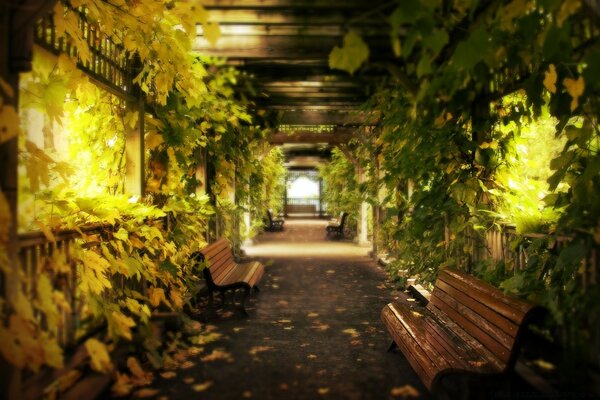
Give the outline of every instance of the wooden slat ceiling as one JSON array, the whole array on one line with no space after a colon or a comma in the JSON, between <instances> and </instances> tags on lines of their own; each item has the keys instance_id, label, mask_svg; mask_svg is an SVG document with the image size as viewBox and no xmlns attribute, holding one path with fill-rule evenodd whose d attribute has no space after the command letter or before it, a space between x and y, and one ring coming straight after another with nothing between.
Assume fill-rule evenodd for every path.
<instances>
[{"instance_id":1,"label":"wooden slat ceiling","mask_svg":"<svg viewBox=\"0 0 600 400\"><path fill-rule=\"evenodd\" d=\"M222 35L214 48L203 37L199 26L194 49L203 54L225 57L234 65L255 77L256 81L256 108L277 111L281 117L281 124L322 125L335 125L332 135L340 135L328 141L333 144L348 139L352 127L370 122L354 112L370 95L377 76L374 69L362 69L367 71L350 76L347 72L332 70L328 67L328 56L334 46L342 46L344 36L350 28L360 33L370 46L370 63L383 62L392 58L388 25L382 22L394 7L395 1L371 0L207 0L202 2L208 11L211 19L220 24ZM312 135L306 132L301 132L288 141L294 143L304 142L319 143L327 139L327 134ZM285 143L285 134L281 133L274 136L274 143Z\"/></svg>"}]
</instances>

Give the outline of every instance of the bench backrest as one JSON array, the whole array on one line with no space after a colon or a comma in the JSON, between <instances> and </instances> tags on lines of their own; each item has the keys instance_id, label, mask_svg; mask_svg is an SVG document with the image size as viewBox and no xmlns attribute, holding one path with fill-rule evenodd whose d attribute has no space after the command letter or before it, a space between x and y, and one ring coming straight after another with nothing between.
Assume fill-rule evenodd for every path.
<instances>
[{"instance_id":1,"label":"bench backrest","mask_svg":"<svg viewBox=\"0 0 600 400\"><path fill-rule=\"evenodd\" d=\"M272 225L273 223L273 218L272 213L270 209L268 209L267 211L268 221L269 219L269 224Z\"/></svg>"},{"instance_id":2,"label":"bench backrest","mask_svg":"<svg viewBox=\"0 0 600 400\"><path fill-rule=\"evenodd\" d=\"M227 239L222 238L204 248L201 252L208 267L203 271L208 284L213 285L215 280L217 280L219 276L227 272L235 263L231 249L231 245Z\"/></svg>"},{"instance_id":3,"label":"bench backrest","mask_svg":"<svg viewBox=\"0 0 600 400\"><path fill-rule=\"evenodd\" d=\"M533 310L534 306L524 301L507 296L503 292L487 283L464 273L451 269L443 269L439 274L428 307L436 307L449 317L480 343L508 368L513 365L516 358L516 348L515 344L521 327Z\"/></svg>"},{"instance_id":4,"label":"bench backrest","mask_svg":"<svg viewBox=\"0 0 600 400\"><path fill-rule=\"evenodd\" d=\"M345 226L345 224L348 214L347 212L342 212L340 216L340 221L339 225L342 230Z\"/></svg>"}]
</instances>

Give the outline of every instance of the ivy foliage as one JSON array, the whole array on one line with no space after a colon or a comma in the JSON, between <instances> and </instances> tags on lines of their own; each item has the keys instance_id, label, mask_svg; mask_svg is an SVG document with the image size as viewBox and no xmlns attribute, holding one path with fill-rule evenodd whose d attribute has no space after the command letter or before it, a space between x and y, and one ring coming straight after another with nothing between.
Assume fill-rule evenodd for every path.
<instances>
[{"instance_id":1,"label":"ivy foliage","mask_svg":"<svg viewBox=\"0 0 600 400\"><path fill-rule=\"evenodd\" d=\"M581 264L600 246L600 205L597 194L600 187L598 104L600 53L597 46L599 33L594 10L581 0L446 1L398 1L393 12L383 22L389 23L390 45L397 59L387 65L389 74L365 108L377 126L375 137L360 146L379 152L383 176L370 172L369 180L379 182L388 191L379 205L388 211L384 231L387 249L399 258L394 267L432 282L439 268L454 266L469 268L502 288L548 307L553 318L549 325L562 343L590 359L586 346L599 341L598 286L586 287L591 272ZM487 231L506 224L517 224L520 232L542 229L547 238L537 240L518 235L510 249L525 249L530 257L526 268L518 271L512 261L498 263L480 258L478 249ZM355 73L357 66L338 57L330 66ZM516 168L534 168L535 161L544 161L534 176ZM524 147L545 153L524 154ZM550 151L541 148L542 140Z\"/></svg>"}]
</instances>

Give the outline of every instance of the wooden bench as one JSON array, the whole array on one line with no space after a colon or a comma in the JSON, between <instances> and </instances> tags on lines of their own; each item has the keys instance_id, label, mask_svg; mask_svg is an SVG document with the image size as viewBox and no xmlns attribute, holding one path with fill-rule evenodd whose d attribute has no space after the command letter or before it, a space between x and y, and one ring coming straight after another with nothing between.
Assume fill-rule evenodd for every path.
<instances>
[{"instance_id":1,"label":"wooden bench","mask_svg":"<svg viewBox=\"0 0 600 400\"><path fill-rule=\"evenodd\" d=\"M244 293L240 306L242 312L247 315L245 307L247 298L253 290L259 291L258 285L264 273L264 266L259 262L252 262L240 264L236 263L234 259L229 241L225 239L219 239L202 250L198 255L197 259L206 262L207 267L203 270L209 293L209 304L212 309L213 303L213 295L215 291L219 291L224 302L226 291L234 291L238 289L243 289Z\"/></svg>"},{"instance_id":2,"label":"wooden bench","mask_svg":"<svg viewBox=\"0 0 600 400\"><path fill-rule=\"evenodd\" d=\"M341 212L339 219L335 221L330 222L326 228L326 232L327 236L334 235L338 238L342 238L344 235L344 231L348 213L344 212Z\"/></svg>"},{"instance_id":3,"label":"wooden bench","mask_svg":"<svg viewBox=\"0 0 600 400\"><path fill-rule=\"evenodd\" d=\"M281 231L284 229L284 225L285 221L282 219L274 219L271 210L267 210L267 213L268 225L265 226L265 230L268 231Z\"/></svg>"},{"instance_id":4,"label":"wooden bench","mask_svg":"<svg viewBox=\"0 0 600 400\"><path fill-rule=\"evenodd\" d=\"M503 292L480 280L453 269L445 269L440 272L429 302L426 306L396 302L388 304L381 312L381 318L393 340L389 350L397 347L401 350L426 387L431 391L443 376L452 373L479 374L487 375L504 373L513 368L516 359L519 337L523 327L531 317L535 307L527 302L507 296Z\"/></svg>"}]
</instances>

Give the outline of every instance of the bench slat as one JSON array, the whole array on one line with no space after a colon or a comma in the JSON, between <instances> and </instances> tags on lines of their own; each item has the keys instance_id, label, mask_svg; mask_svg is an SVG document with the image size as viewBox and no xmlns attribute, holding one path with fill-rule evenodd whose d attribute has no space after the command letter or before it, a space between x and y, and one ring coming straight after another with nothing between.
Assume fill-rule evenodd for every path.
<instances>
[{"instance_id":1,"label":"bench slat","mask_svg":"<svg viewBox=\"0 0 600 400\"><path fill-rule=\"evenodd\" d=\"M476 329L486 334L491 339L506 348L506 350L510 350L514 341L514 337L504 332L488 320L489 315L484 314L480 314L473 310L463 303L458 300L450 293L446 293L439 287L437 287L432 297L440 297L445 304L449 306L462 317L471 322ZM464 327L467 332L476 338L478 335L470 331L470 325Z\"/></svg>"},{"instance_id":2,"label":"bench slat","mask_svg":"<svg viewBox=\"0 0 600 400\"><path fill-rule=\"evenodd\" d=\"M520 324L533 307L533 305L525 301L508 296L500 290L485 282L473 277L449 268L447 268L441 271L440 276L448 276L457 281L461 282L466 289L465 292L468 293L476 289L485 300L487 305L489 300L490 307L494 309L517 324Z\"/></svg>"},{"instance_id":3,"label":"bench slat","mask_svg":"<svg viewBox=\"0 0 600 400\"><path fill-rule=\"evenodd\" d=\"M489 320L498 328L511 337L515 337L518 331L518 326L514 323L502 315L491 310L488 305L458 289L450 284L441 280L436 283L436 287L442 290L446 293L459 301L464 305L468 307L472 310L482 315L486 315Z\"/></svg>"},{"instance_id":4,"label":"bench slat","mask_svg":"<svg viewBox=\"0 0 600 400\"><path fill-rule=\"evenodd\" d=\"M208 246L202 250L202 254L207 258L210 258L221 251L225 248L229 248L230 246L228 241L224 239L221 239L217 241Z\"/></svg>"}]
</instances>

